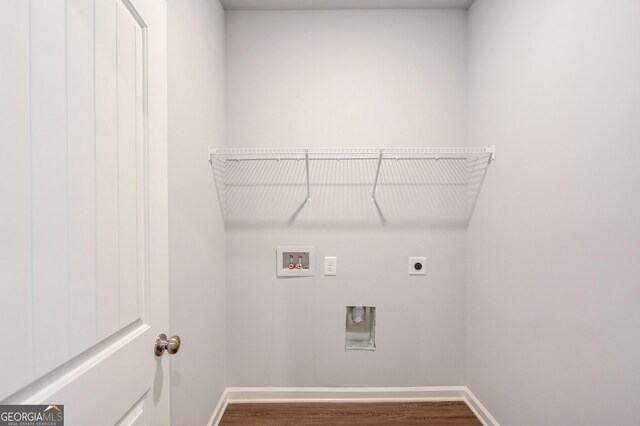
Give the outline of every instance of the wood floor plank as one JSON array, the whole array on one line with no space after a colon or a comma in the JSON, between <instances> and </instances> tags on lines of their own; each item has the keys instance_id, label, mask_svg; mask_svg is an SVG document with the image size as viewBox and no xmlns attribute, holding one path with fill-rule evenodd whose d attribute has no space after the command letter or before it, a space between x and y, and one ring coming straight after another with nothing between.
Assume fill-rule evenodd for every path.
<instances>
[{"instance_id":1,"label":"wood floor plank","mask_svg":"<svg viewBox=\"0 0 640 426\"><path fill-rule=\"evenodd\" d=\"M256 425L265 426L287 426L291 425L318 426L366 425L377 426L382 425L415 426L420 425L477 426L481 424L464 401L453 401L449 402L413 402L379 403L232 403L227 406L219 426L252 426Z\"/></svg>"}]
</instances>

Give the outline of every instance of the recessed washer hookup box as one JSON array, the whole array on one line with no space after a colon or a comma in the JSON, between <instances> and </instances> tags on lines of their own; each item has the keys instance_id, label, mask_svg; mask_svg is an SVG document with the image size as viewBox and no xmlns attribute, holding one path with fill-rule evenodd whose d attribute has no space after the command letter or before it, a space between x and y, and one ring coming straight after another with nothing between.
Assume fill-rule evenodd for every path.
<instances>
[{"instance_id":1,"label":"recessed washer hookup box","mask_svg":"<svg viewBox=\"0 0 640 426\"><path fill-rule=\"evenodd\" d=\"M315 276L315 246L277 246L276 268L277 276L282 277L294 277Z\"/></svg>"}]
</instances>

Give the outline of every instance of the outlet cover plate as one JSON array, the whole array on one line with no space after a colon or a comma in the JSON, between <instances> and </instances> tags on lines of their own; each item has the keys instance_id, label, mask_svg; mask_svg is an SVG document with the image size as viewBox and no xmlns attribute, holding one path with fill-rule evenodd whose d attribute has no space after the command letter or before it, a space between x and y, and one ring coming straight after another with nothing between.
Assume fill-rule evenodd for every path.
<instances>
[{"instance_id":1,"label":"outlet cover plate","mask_svg":"<svg viewBox=\"0 0 640 426\"><path fill-rule=\"evenodd\" d=\"M337 275L337 257L333 256L325 256L324 261L324 275L327 276L333 276Z\"/></svg>"},{"instance_id":2,"label":"outlet cover plate","mask_svg":"<svg viewBox=\"0 0 640 426\"><path fill-rule=\"evenodd\" d=\"M426 257L409 257L409 275L427 275L426 261Z\"/></svg>"}]
</instances>

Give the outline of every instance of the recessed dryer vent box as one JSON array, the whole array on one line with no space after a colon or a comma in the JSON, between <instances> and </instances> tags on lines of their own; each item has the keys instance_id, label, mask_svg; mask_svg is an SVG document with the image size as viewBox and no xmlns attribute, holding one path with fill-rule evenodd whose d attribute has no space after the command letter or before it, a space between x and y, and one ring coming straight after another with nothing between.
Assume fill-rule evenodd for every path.
<instances>
[{"instance_id":1,"label":"recessed dryer vent box","mask_svg":"<svg viewBox=\"0 0 640 426\"><path fill-rule=\"evenodd\" d=\"M315 247L311 246L278 246L277 249L276 268L277 272L277 276L291 277L292 276L315 276Z\"/></svg>"},{"instance_id":2,"label":"recessed dryer vent box","mask_svg":"<svg viewBox=\"0 0 640 426\"><path fill-rule=\"evenodd\" d=\"M375 350L375 322L376 308L372 306L346 306L346 323L345 350Z\"/></svg>"}]
</instances>

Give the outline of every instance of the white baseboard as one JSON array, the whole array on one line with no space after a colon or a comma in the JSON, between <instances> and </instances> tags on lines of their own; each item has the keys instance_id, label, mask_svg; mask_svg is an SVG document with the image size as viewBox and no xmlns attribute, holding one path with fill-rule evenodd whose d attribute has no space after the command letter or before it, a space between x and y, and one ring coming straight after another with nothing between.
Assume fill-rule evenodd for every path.
<instances>
[{"instance_id":1,"label":"white baseboard","mask_svg":"<svg viewBox=\"0 0 640 426\"><path fill-rule=\"evenodd\" d=\"M499 424L466 386L450 386L446 387L355 387L349 388L333 387L230 387L225 389L207 426L217 426L226 408L229 403L277 403L310 402L390 402L400 401L409 402L442 401L464 401L484 426L499 426Z\"/></svg>"},{"instance_id":2,"label":"white baseboard","mask_svg":"<svg viewBox=\"0 0 640 426\"><path fill-rule=\"evenodd\" d=\"M465 386L466 393L465 397L465 401L469 407L483 424L483 425L488 426L499 426L499 423L497 421L481 403L469 389Z\"/></svg>"},{"instance_id":3,"label":"white baseboard","mask_svg":"<svg viewBox=\"0 0 640 426\"><path fill-rule=\"evenodd\" d=\"M228 387L223 392L215 409L207 425L208 426L218 426L224 413L228 404Z\"/></svg>"}]
</instances>

